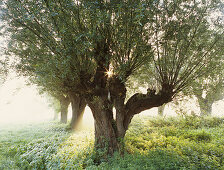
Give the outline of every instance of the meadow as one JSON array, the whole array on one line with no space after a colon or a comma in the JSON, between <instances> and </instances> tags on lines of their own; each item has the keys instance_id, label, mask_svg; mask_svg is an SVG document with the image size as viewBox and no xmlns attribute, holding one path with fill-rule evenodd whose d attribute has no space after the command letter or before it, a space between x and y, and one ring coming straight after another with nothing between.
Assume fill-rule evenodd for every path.
<instances>
[{"instance_id":1,"label":"meadow","mask_svg":"<svg viewBox=\"0 0 224 170\"><path fill-rule=\"evenodd\" d=\"M224 169L224 119L214 117L200 118L196 116L188 116L184 118L180 117L158 118L154 118L143 116L137 116L132 122L125 138L125 152L122 157L118 152L111 157L105 157L105 150L98 151L94 150L94 134L93 129L84 129L76 132L70 131L68 124L63 125L58 122L50 122L9 126L0 126L0 169L75 169L87 169L91 170L100 169L104 170L113 169L118 170L122 169L139 170L147 169L158 170L164 169L168 170L183 169L181 170L190 169L194 170L201 169L210 169L219 170Z\"/></svg>"}]
</instances>

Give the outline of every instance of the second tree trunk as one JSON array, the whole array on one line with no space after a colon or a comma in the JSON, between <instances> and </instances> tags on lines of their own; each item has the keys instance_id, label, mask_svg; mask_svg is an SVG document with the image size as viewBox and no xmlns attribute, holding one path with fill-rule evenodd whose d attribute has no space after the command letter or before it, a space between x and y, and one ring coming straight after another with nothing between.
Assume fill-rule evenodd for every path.
<instances>
[{"instance_id":1,"label":"second tree trunk","mask_svg":"<svg viewBox=\"0 0 224 170\"><path fill-rule=\"evenodd\" d=\"M61 114L61 123L67 123L68 108L70 102L67 98L63 100L60 100L60 104Z\"/></svg>"},{"instance_id":2,"label":"second tree trunk","mask_svg":"<svg viewBox=\"0 0 224 170\"><path fill-rule=\"evenodd\" d=\"M73 94L73 95L70 96L71 103L72 109L72 114L71 127L72 129L76 129L81 126L82 121L84 112L86 105L86 103L84 99L78 96Z\"/></svg>"}]
</instances>

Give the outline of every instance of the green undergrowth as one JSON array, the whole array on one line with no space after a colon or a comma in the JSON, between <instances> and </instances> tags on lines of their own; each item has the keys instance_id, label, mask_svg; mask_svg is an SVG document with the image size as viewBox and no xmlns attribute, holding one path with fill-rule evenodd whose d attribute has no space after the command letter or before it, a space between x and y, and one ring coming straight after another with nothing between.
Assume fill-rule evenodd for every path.
<instances>
[{"instance_id":1,"label":"green undergrowth","mask_svg":"<svg viewBox=\"0 0 224 170\"><path fill-rule=\"evenodd\" d=\"M132 122L125 138L125 152L122 157L116 152L113 157L105 157L105 151L95 151L93 148L94 138L94 134L92 130L82 130L78 132L73 132L69 130L68 125L63 125L57 122L53 122L37 124L32 124L13 127L0 127L0 169L90 169L88 170L100 169L104 170L113 169L117 170L124 169L149 169L156 170L164 169L169 170L190 169L194 170L201 169L224 169L224 123L222 118L209 117L207 118L201 118L194 116L189 116L184 118L172 117L164 119L160 118L153 118L137 116Z\"/></svg>"}]
</instances>

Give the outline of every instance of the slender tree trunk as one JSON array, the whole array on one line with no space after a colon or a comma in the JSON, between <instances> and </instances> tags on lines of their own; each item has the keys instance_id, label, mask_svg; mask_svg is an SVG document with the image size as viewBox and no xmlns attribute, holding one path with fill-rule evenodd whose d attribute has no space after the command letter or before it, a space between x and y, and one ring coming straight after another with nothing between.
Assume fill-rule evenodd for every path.
<instances>
[{"instance_id":1,"label":"slender tree trunk","mask_svg":"<svg viewBox=\"0 0 224 170\"><path fill-rule=\"evenodd\" d=\"M54 115L53 120L58 120L58 113L56 112L54 112Z\"/></svg>"},{"instance_id":2,"label":"slender tree trunk","mask_svg":"<svg viewBox=\"0 0 224 170\"><path fill-rule=\"evenodd\" d=\"M68 96L67 98L60 99L60 103L61 115L61 123L67 123L68 108L68 107L70 103Z\"/></svg>"},{"instance_id":3,"label":"slender tree trunk","mask_svg":"<svg viewBox=\"0 0 224 170\"><path fill-rule=\"evenodd\" d=\"M61 106L61 123L67 123L67 119L68 109L66 106L62 105Z\"/></svg>"},{"instance_id":4,"label":"slender tree trunk","mask_svg":"<svg viewBox=\"0 0 224 170\"><path fill-rule=\"evenodd\" d=\"M71 127L72 129L76 129L81 126L82 121L84 112L85 110L86 104L85 99L73 94L74 95L70 95L70 97L72 108L72 114Z\"/></svg>"},{"instance_id":5,"label":"slender tree trunk","mask_svg":"<svg viewBox=\"0 0 224 170\"><path fill-rule=\"evenodd\" d=\"M209 99L205 99L201 98L202 99L198 99L200 110L200 116L211 116L212 112L212 106L213 102L208 100Z\"/></svg>"},{"instance_id":6,"label":"slender tree trunk","mask_svg":"<svg viewBox=\"0 0 224 170\"><path fill-rule=\"evenodd\" d=\"M158 115L162 117L164 113L164 111L166 104L162 104L164 105L158 107Z\"/></svg>"}]
</instances>

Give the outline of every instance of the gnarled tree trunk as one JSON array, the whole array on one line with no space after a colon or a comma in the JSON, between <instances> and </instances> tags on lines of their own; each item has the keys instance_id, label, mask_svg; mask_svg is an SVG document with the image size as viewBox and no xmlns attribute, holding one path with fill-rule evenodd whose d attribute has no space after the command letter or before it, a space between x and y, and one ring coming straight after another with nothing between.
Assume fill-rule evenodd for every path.
<instances>
[{"instance_id":1,"label":"gnarled tree trunk","mask_svg":"<svg viewBox=\"0 0 224 170\"><path fill-rule=\"evenodd\" d=\"M79 95L73 94L71 95L70 96L71 103L72 109L72 114L71 127L72 129L76 129L81 125L83 117L84 111L85 111L86 103L84 98L77 96Z\"/></svg>"},{"instance_id":2,"label":"gnarled tree trunk","mask_svg":"<svg viewBox=\"0 0 224 170\"><path fill-rule=\"evenodd\" d=\"M196 93L195 91L195 95L197 98L200 109L200 116L211 116L212 112L212 104L216 101L214 97L213 99L211 96L211 93L207 94L203 99L202 94L203 90L199 91L199 89Z\"/></svg>"},{"instance_id":3,"label":"gnarled tree trunk","mask_svg":"<svg viewBox=\"0 0 224 170\"><path fill-rule=\"evenodd\" d=\"M94 121L95 129L95 147L98 149L106 148L109 155L114 153L114 151L118 151L119 146L118 139L117 130L114 118L113 117L113 113L112 109L111 104L108 100L104 99L97 99L97 101L88 102L88 104L93 114L93 115L95 122Z\"/></svg>"},{"instance_id":4,"label":"gnarled tree trunk","mask_svg":"<svg viewBox=\"0 0 224 170\"><path fill-rule=\"evenodd\" d=\"M106 148L108 153L108 154L112 154L116 151L123 152L123 144L122 142L127 130L130 123L134 115L151 108L160 106L168 102L172 99L172 92L166 92L166 91L156 94L154 90L149 91L149 93L145 94L140 94L138 93L134 95L125 103L126 90L125 86L121 80L115 77L115 78L111 80L109 90L100 89L94 93L91 97L87 97L86 100L88 105L92 111L95 122L95 144L96 148ZM113 111L114 106L116 110L116 117L114 120Z\"/></svg>"}]
</instances>

